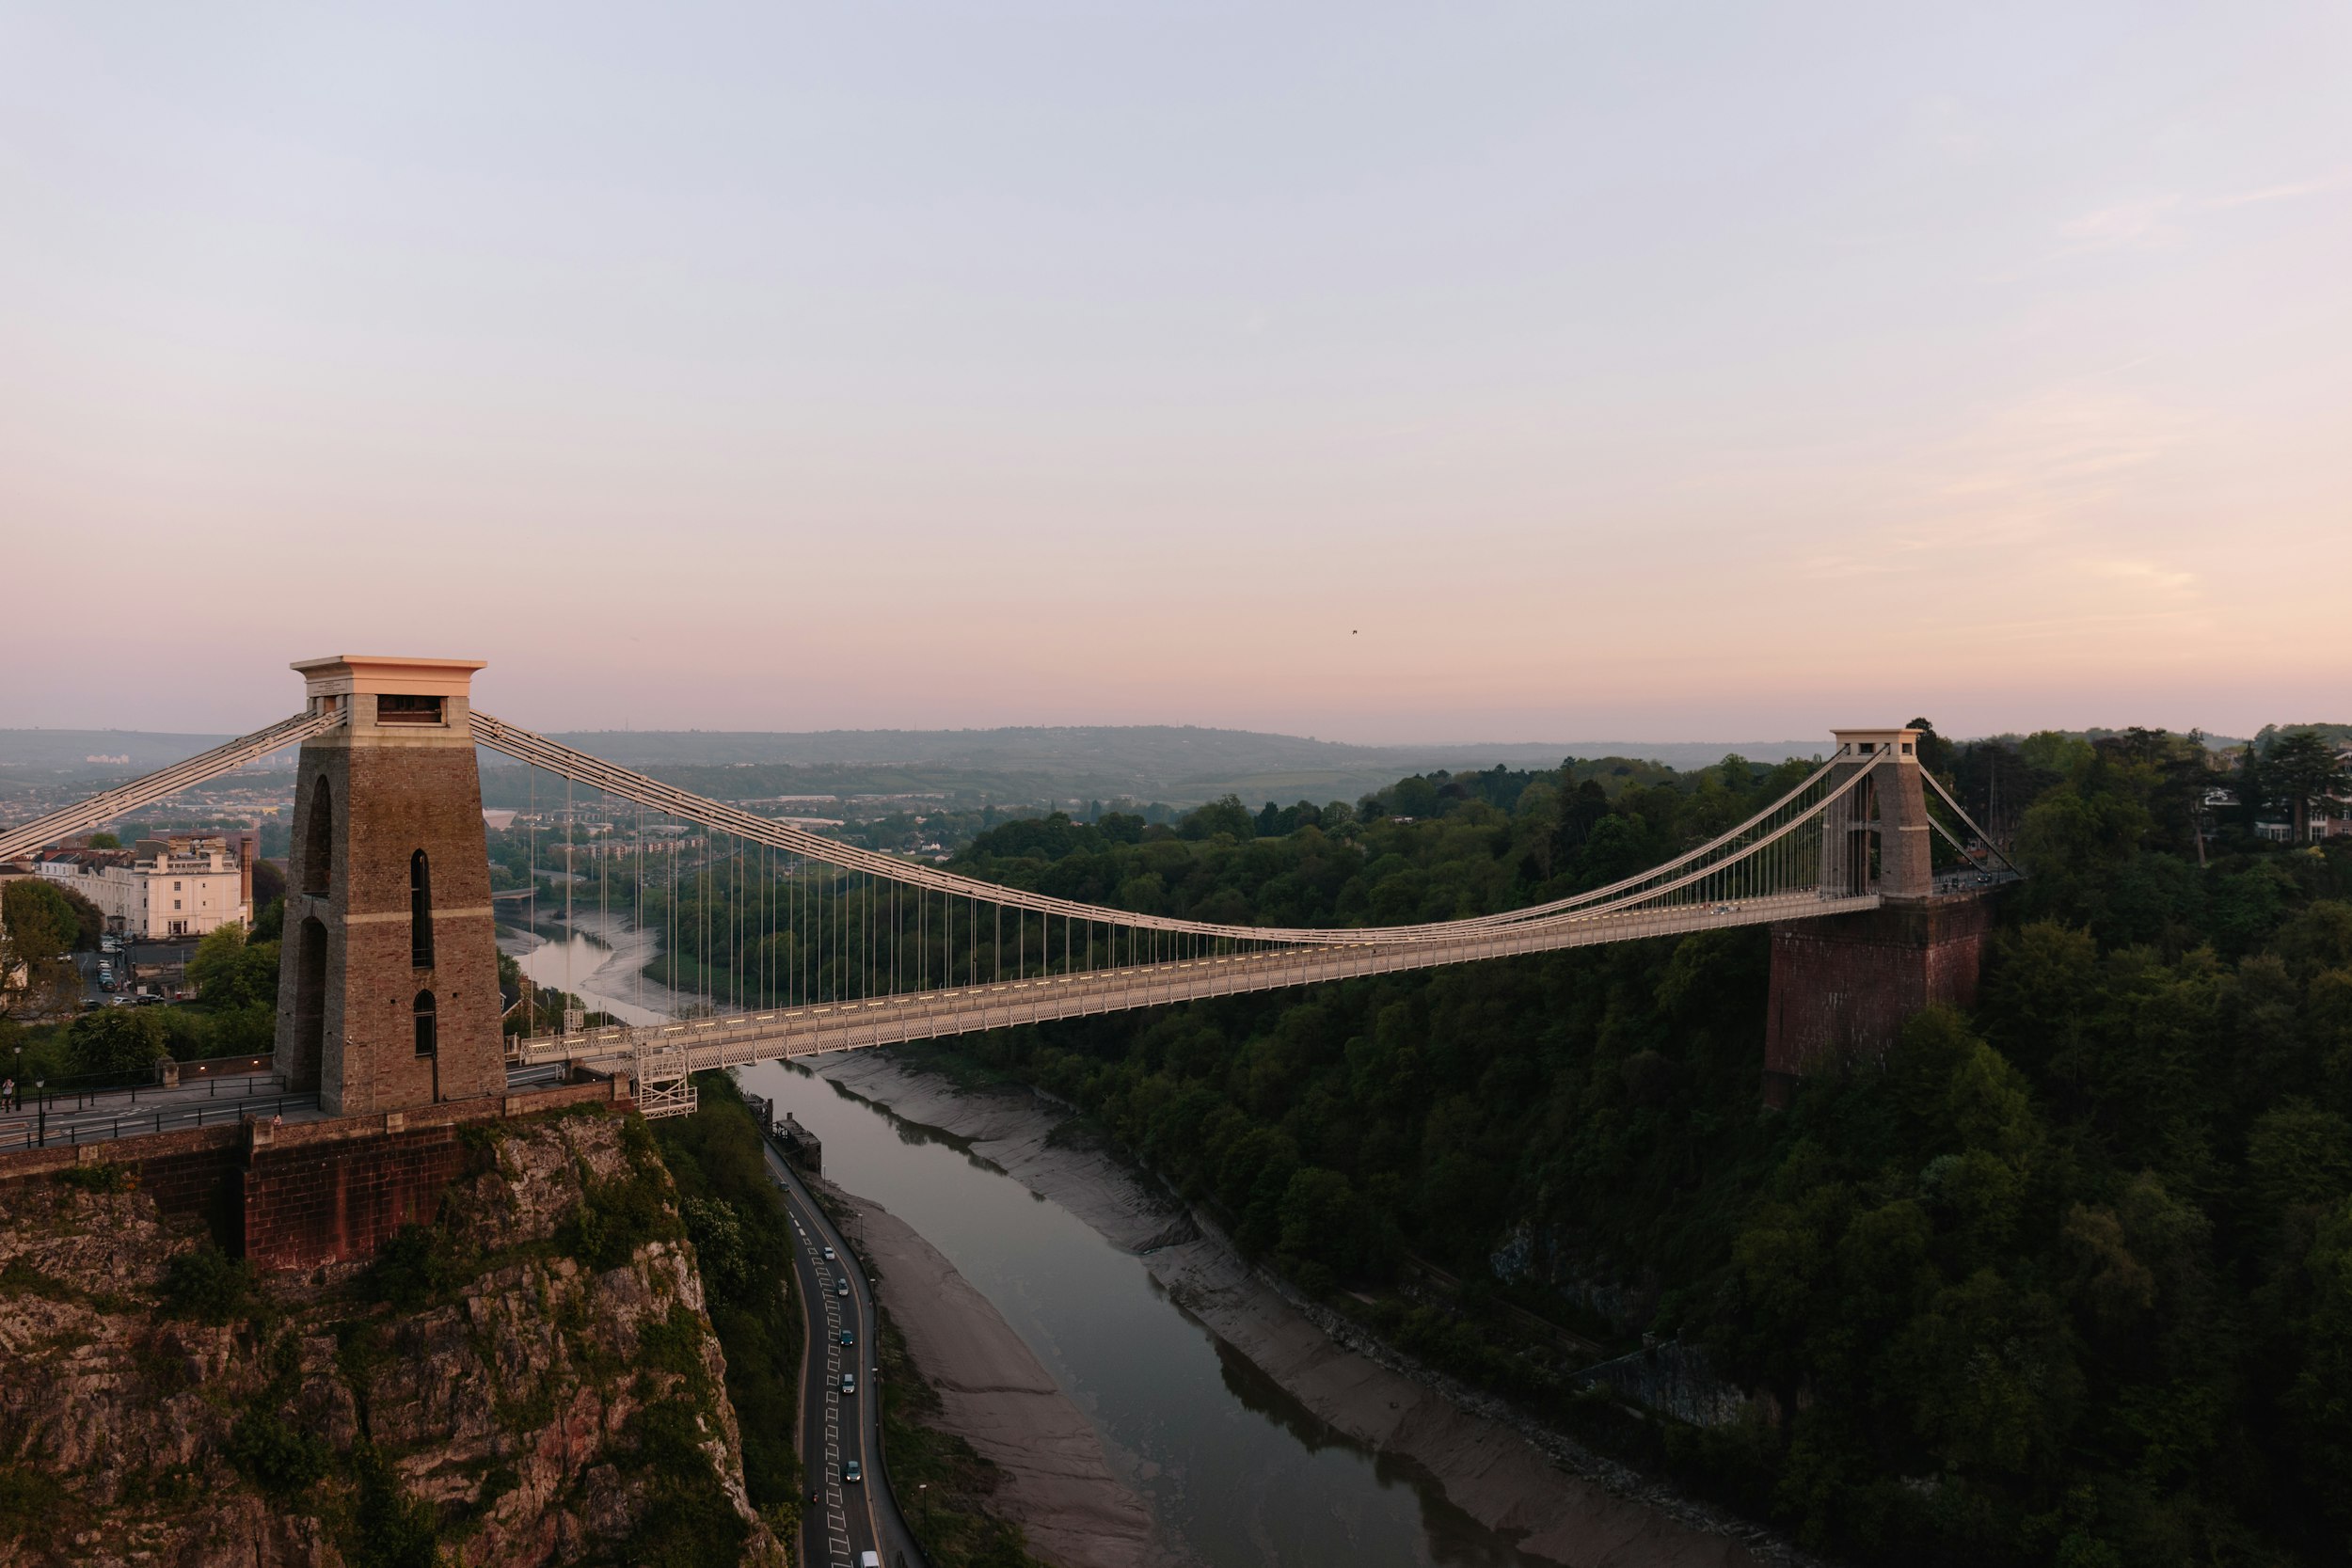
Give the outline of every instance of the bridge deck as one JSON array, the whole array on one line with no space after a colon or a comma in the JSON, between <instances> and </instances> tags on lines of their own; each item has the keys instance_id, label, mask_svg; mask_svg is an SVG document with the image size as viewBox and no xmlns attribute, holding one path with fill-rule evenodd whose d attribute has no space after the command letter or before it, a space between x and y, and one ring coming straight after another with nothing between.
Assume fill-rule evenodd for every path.
<instances>
[{"instance_id":1,"label":"bridge deck","mask_svg":"<svg viewBox=\"0 0 2352 1568\"><path fill-rule=\"evenodd\" d=\"M695 1020L650 1028L613 1027L544 1037L525 1043L518 1059L525 1064L565 1062L619 1069L643 1052L685 1054L684 1069L696 1071L1222 996L1574 947L1871 910L1883 903L1878 894L1835 898L1807 892L1715 905L1625 911L1492 930L1416 944L1360 944L1280 950L1072 974Z\"/></svg>"}]
</instances>

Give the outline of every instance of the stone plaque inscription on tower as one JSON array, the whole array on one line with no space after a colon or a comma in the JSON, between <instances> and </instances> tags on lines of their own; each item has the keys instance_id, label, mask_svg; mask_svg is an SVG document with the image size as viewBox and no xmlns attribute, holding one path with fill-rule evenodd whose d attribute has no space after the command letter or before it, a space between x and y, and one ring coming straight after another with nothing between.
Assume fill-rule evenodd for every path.
<instances>
[{"instance_id":1,"label":"stone plaque inscription on tower","mask_svg":"<svg viewBox=\"0 0 2352 1568\"><path fill-rule=\"evenodd\" d=\"M469 680L482 661L345 655L298 663L312 707L344 710L347 722L301 747L279 983L276 1077L289 1090L317 1089L328 1115L366 1115L501 1093L504 1087L501 1011L480 785L469 720Z\"/></svg>"}]
</instances>

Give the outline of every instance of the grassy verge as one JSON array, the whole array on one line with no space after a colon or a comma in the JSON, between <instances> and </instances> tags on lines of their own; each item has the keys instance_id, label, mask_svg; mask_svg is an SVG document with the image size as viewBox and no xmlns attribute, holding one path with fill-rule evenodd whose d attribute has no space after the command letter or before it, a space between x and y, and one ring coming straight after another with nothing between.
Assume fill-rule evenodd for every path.
<instances>
[{"instance_id":1,"label":"grassy verge","mask_svg":"<svg viewBox=\"0 0 2352 1568\"><path fill-rule=\"evenodd\" d=\"M961 1437L938 1431L934 1425L941 1409L940 1397L914 1365L898 1326L883 1313L877 1358L883 1434L890 1481L903 1513L935 1568L1044 1568L1041 1560L1028 1553L1021 1528L991 1513L986 1503L1001 1479L995 1466Z\"/></svg>"}]
</instances>

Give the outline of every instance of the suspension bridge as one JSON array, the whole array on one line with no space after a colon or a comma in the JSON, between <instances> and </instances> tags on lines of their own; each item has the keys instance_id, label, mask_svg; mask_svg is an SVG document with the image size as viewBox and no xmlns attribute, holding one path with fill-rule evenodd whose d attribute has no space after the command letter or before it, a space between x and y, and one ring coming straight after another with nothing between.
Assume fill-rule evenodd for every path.
<instances>
[{"instance_id":1,"label":"suspension bridge","mask_svg":"<svg viewBox=\"0 0 2352 1568\"><path fill-rule=\"evenodd\" d=\"M501 1092L520 1075L625 1075L648 1117L693 1109L692 1072L1397 972L1742 926L1836 929L1838 918L1972 898L2016 873L1917 756L1918 732L1900 728L1836 731L1831 755L1785 795L1724 832L1622 880L1510 911L1395 927L1279 927L1198 921L1060 898L847 844L617 766L470 706L474 661L342 657L294 665L308 684L305 710L249 736L0 834L0 861L114 821L294 744L300 748L275 1073L285 1091L317 1090L327 1115L379 1112ZM477 745L563 784L566 888L580 863L580 814L592 810L604 827L583 848L609 895L615 861L627 870L628 919L676 920L682 881L697 919L719 923L731 961L709 1008L658 1023L583 1025L507 1040L500 1031Z\"/></svg>"}]
</instances>

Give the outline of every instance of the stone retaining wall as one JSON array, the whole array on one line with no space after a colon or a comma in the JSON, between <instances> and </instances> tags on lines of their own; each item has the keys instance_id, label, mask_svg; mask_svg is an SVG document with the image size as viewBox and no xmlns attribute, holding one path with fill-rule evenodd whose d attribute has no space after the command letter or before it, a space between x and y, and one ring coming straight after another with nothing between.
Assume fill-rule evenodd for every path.
<instances>
[{"instance_id":1,"label":"stone retaining wall","mask_svg":"<svg viewBox=\"0 0 2352 1568\"><path fill-rule=\"evenodd\" d=\"M266 1271L364 1260L404 1224L431 1222L447 1183L465 1164L461 1127L588 1103L631 1107L627 1079L617 1078L419 1108L408 1112L287 1124L261 1120L0 1155L0 1212L23 1197L25 1183L76 1165L129 1165L164 1213L202 1218L223 1248Z\"/></svg>"}]
</instances>

